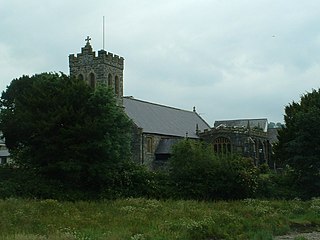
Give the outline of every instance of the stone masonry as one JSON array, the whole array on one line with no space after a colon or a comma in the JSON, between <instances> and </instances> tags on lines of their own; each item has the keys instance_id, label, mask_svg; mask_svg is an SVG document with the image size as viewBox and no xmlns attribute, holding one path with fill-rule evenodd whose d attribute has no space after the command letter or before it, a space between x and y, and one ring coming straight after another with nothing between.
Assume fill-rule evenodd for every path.
<instances>
[{"instance_id":1,"label":"stone masonry","mask_svg":"<svg viewBox=\"0 0 320 240\"><path fill-rule=\"evenodd\" d=\"M70 76L85 80L90 85L94 87L98 84L102 84L107 86L113 89L120 103L123 96L123 81L124 59L123 57L120 57L104 50L98 51L97 57L96 54L89 42L91 39L87 36L86 44L77 55L71 54L70 53L69 58Z\"/></svg>"}]
</instances>

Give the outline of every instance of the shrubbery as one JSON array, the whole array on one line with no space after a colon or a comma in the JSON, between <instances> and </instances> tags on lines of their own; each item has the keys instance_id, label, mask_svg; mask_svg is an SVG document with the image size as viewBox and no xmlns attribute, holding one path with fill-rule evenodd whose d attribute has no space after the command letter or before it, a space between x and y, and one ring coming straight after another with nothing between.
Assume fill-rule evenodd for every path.
<instances>
[{"instance_id":1,"label":"shrubbery","mask_svg":"<svg viewBox=\"0 0 320 240\"><path fill-rule=\"evenodd\" d=\"M181 141L174 146L172 157L163 171L152 172L130 161L130 129L131 123L121 107L117 105L113 93L104 87L92 88L82 80L70 78L63 74L44 73L30 77L26 76L14 80L0 98L0 127L5 139L16 166L5 166L0 168L0 197L49 198L64 200L93 199L109 199L127 197L167 198L207 200L220 199L241 199L250 197L267 198L308 198L319 196L320 176L319 172L320 140L320 130L319 126L320 116L320 91L314 91L303 96L300 103L293 103L286 107L286 126L279 132L279 142L275 149L277 161L287 166L281 174L271 172L266 164L255 167L250 159L229 154L225 155L214 154L212 147L205 143L188 139Z\"/></svg>"},{"instance_id":2,"label":"shrubbery","mask_svg":"<svg viewBox=\"0 0 320 240\"><path fill-rule=\"evenodd\" d=\"M127 197L139 197L163 199L176 198L204 200L221 199L235 199L251 197L257 187L257 171L248 159L235 156L223 157L216 156L206 144L189 140L179 142L179 144L174 148L174 154L169 163L169 170L154 172L149 171L142 166L138 166L131 162L122 163L115 168L106 172L106 183L101 192L93 188L83 189L73 185L73 183L64 183L60 181L42 177L34 171L7 166L0 168L0 196L3 198L13 197L36 198L47 198L63 200L113 199Z\"/></svg>"},{"instance_id":3,"label":"shrubbery","mask_svg":"<svg viewBox=\"0 0 320 240\"><path fill-rule=\"evenodd\" d=\"M13 197L35 199L52 199L72 201L81 200L114 199L131 197L140 198L138 197L164 199L170 198L172 193L169 181L168 173L162 172L154 172L148 171L144 166L140 166L128 161L120 166L106 172L106 180L105 184L101 189L97 190L94 186L84 189L73 182L63 182L58 179L47 178L33 170L8 166L0 166L0 198L4 199Z\"/></svg>"},{"instance_id":4,"label":"shrubbery","mask_svg":"<svg viewBox=\"0 0 320 240\"><path fill-rule=\"evenodd\" d=\"M270 171L267 173L263 173L259 174L258 181L258 188L255 194L255 198L274 199L288 199L301 198L298 192L295 188L294 181L294 177L291 168L287 168L281 171L277 172Z\"/></svg>"},{"instance_id":5,"label":"shrubbery","mask_svg":"<svg viewBox=\"0 0 320 240\"><path fill-rule=\"evenodd\" d=\"M216 155L210 146L202 142L187 140L183 140L173 147L173 156L170 160L169 164L170 168L170 178L174 185L174 191L177 197L188 199L238 199L252 197L257 187L257 180L258 172L250 159L232 155Z\"/></svg>"},{"instance_id":6,"label":"shrubbery","mask_svg":"<svg viewBox=\"0 0 320 240\"><path fill-rule=\"evenodd\" d=\"M220 156L215 154L210 146L201 142L190 140L183 140L173 147L173 157L169 160L167 169L155 172L147 170L144 166L137 165L127 160L105 172L105 183L98 191L95 187L84 189L71 182L67 183L58 179L46 178L33 170L21 168L6 166L0 168L0 198L7 198L13 197L68 200L74 201L78 200L111 199L133 197L137 198L141 197L146 198L165 199L228 200L250 198L292 199L299 196L293 187L294 179L290 168L284 170L280 173L276 173L255 167L250 159L232 155Z\"/></svg>"}]
</instances>

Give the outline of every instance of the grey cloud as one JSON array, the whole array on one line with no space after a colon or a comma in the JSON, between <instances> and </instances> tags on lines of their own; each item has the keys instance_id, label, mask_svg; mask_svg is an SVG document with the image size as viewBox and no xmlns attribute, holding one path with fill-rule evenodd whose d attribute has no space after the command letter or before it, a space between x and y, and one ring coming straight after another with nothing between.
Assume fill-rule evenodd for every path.
<instances>
[{"instance_id":1,"label":"grey cloud","mask_svg":"<svg viewBox=\"0 0 320 240\"><path fill-rule=\"evenodd\" d=\"M318 32L318 17L320 13L320 3L315 0L304 2L294 0L289 3L273 0L232 0L228 1L214 0L157 0L153 1L141 0L137 1L123 0L116 1L99 0L90 5L84 1L58 0L44 3L38 0L23 2L16 0L5 1L0 0L1 14L0 31L4 33L0 40L0 90L4 90L11 80L24 74L32 74L44 71L59 71L68 72L68 54L79 52L87 35L92 36L92 44L95 50L102 48L102 16L106 15L106 42L107 50L123 56L126 60L125 73L125 95L133 95L138 98L176 107L190 109L194 106L211 125L214 120L249 117L265 117L274 122L282 121L284 106L293 100L298 100L301 94L319 87L318 79L320 74L320 36Z\"/></svg>"}]
</instances>

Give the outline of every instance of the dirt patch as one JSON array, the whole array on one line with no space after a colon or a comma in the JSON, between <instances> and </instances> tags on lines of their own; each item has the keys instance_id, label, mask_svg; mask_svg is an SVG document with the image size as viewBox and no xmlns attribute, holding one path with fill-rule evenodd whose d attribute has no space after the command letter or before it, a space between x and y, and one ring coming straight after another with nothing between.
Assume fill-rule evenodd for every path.
<instances>
[{"instance_id":1,"label":"dirt patch","mask_svg":"<svg viewBox=\"0 0 320 240\"><path fill-rule=\"evenodd\" d=\"M308 233L294 233L287 235L282 236L278 236L273 239L277 240L292 240L300 238L303 239L303 238L307 240L320 240L320 232L312 232Z\"/></svg>"}]
</instances>

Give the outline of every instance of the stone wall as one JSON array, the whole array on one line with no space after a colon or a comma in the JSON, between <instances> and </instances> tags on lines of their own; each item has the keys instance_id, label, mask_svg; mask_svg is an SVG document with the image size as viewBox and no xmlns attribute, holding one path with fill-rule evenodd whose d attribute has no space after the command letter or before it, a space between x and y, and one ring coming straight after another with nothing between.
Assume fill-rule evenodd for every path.
<instances>
[{"instance_id":1,"label":"stone wall","mask_svg":"<svg viewBox=\"0 0 320 240\"><path fill-rule=\"evenodd\" d=\"M142 155L142 129L133 124L132 126L131 143L131 149L132 159L135 163L140 164L144 163L143 162Z\"/></svg>"},{"instance_id":2,"label":"stone wall","mask_svg":"<svg viewBox=\"0 0 320 240\"><path fill-rule=\"evenodd\" d=\"M137 163L140 164L145 165L148 169L153 170L156 168L157 164L155 160L156 160L156 151L158 147L161 140L164 139L177 139L177 137L176 137L146 133L143 133L143 129L139 128L134 124L133 123L132 129L131 150L132 156L132 160ZM170 155L170 153L167 154Z\"/></svg>"},{"instance_id":3,"label":"stone wall","mask_svg":"<svg viewBox=\"0 0 320 240\"><path fill-rule=\"evenodd\" d=\"M82 78L90 84L92 76L94 76L94 80L95 84L102 84L107 86L113 89L119 99L122 99L123 95L123 78L124 62L124 58L102 50L98 51L97 57L96 54L89 43L87 43L86 46L81 49L81 52L76 55L72 54L69 55L69 61L70 75L78 78Z\"/></svg>"},{"instance_id":4,"label":"stone wall","mask_svg":"<svg viewBox=\"0 0 320 240\"><path fill-rule=\"evenodd\" d=\"M265 163L269 164L270 167L272 167L271 158L271 145L267 137L267 133L260 131L256 131L243 129L225 128L220 129L214 128L210 130L200 133L200 138L210 144L214 146L216 139L220 138L224 138L229 140L230 144L230 152L233 154L238 154L243 156L252 158L255 165L259 165Z\"/></svg>"}]
</instances>

